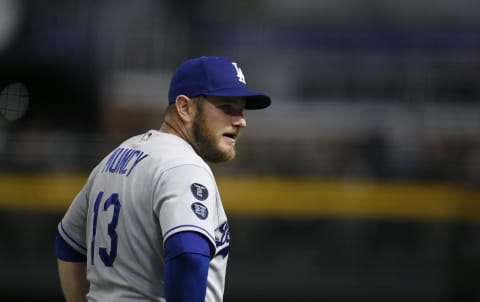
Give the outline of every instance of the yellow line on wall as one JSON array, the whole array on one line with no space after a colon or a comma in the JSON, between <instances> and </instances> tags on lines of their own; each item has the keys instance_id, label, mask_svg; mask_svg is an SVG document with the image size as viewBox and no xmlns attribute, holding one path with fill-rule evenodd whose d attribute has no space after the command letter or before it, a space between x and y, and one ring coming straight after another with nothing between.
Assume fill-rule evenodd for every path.
<instances>
[{"instance_id":1,"label":"yellow line on wall","mask_svg":"<svg viewBox=\"0 0 480 302\"><path fill-rule=\"evenodd\" d=\"M78 192L83 186L88 176L80 174L0 174L0 208L16 210L51 211L64 211Z\"/></svg>"},{"instance_id":2,"label":"yellow line on wall","mask_svg":"<svg viewBox=\"0 0 480 302\"><path fill-rule=\"evenodd\" d=\"M394 219L431 219L480 221L480 193L463 187L445 184L386 183L379 183L364 181L326 181L311 179L255 178L223 178L218 181L225 207L234 210L235 214L314 217L318 216L339 217L362 217Z\"/></svg>"},{"instance_id":3,"label":"yellow line on wall","mask_svg":"<svg viewBox=\"0 0 480 302\"><path fill-rule=\"evenodd\" d=\"M410 183L380 183L365 181L329 181L318 179L304 179L273 177L234 177L220 176L217 180L224 206L229 216L246 215L281 217L331 217L336 218L349 217L392 219L412 219L419 220L432 219L480 222L480 192L465 187L439 183L426 184ZM64 212L86 180L87 174L0 174L0 209L27 211L35 211Z\"/></svg>"}]
</instances>

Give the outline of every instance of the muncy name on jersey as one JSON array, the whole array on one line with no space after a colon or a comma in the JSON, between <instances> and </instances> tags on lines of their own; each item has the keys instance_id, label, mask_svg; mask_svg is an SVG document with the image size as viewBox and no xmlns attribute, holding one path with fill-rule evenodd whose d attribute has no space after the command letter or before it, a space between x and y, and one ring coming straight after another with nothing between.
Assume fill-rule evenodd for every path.
<instances>
[{"instance_id":1,"label":"muncy name on jersey","mask_svg":"<svg viewBox=\"0 0 480 302\"><path fill-rule=\"evenodd\" d=\"M121 174L129 176L130 174L137 165L139 163L149 155L142 151L133 149L125 148L116 148L111 154L103 168L101 173L106 173Z\"/></svg>"}]
</instances>

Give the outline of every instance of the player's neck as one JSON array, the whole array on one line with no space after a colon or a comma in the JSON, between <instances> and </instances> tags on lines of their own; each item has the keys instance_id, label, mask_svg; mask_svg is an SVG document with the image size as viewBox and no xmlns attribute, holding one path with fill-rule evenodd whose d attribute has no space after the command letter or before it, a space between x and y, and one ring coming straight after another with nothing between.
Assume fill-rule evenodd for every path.
<instances>
[{"instance_id":1,"label":"player's neck","mask_svg":"<svg viewBox=\"0 0 480 302\"><path fill-rule=\"evenodd\" d=\"M182 127L179 127L175 122L171 123L169 121L165 120L162 124L159 130L162 132L163 132L175 135L179 137L188 142L188 137L186 131L187 130L183 128L184 131L182 131Z\"/></svg>"}]
</instances>

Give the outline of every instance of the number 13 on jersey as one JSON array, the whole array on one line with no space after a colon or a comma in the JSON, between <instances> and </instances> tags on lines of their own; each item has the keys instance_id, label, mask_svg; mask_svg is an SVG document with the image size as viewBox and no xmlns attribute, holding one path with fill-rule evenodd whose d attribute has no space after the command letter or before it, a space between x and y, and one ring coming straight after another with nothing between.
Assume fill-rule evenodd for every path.
<instances>
[{"instance_id":1,"label":"number 13 on jersey","mask_svg":"<svg viewBox=\"0 0 480 302\"><path fill-rule=\"evenodd\" d=\"M101 207L103 198L104 192L99 192L95 201L93 211L93 226L92 230L91 251L91 264L95 265L94 261L96 250L95 244L98 220L100 209L104 212L108 211L111 206L113 206L113 214L111 220L108 224L108 234L110 241L110 252L107 251L107 247L99 247L98 252L101 259L105 266L112 267L114 262L117 255L118 236L116 230L118 222L121 206L119 199L118 193L114 193L109 196L103 203L103 207Z\"/></svg>"}]
</instances>

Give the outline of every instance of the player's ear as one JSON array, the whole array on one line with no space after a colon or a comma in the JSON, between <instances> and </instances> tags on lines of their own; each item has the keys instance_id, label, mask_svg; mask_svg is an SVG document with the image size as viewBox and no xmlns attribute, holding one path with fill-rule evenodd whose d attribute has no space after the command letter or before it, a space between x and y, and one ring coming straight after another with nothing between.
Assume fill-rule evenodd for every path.
<instances>
[{"instance_id":1,"label":"player's ear","mask_svg":"<svg viewBox=\"0 0 480 302\"><path fill-rule=\"evenodd\" d=\"M195 112L195 105L193 101L188 97L184 95L180 95L178 96L177 96L175 104L176 110L180 118L185 122L192 122L194 118Z\"/></svg>"}]
</instances>

